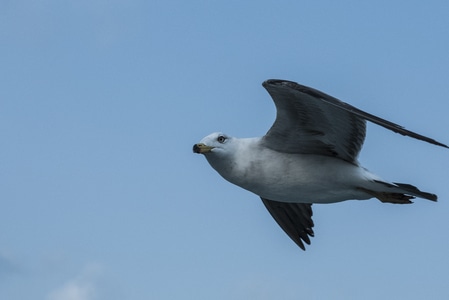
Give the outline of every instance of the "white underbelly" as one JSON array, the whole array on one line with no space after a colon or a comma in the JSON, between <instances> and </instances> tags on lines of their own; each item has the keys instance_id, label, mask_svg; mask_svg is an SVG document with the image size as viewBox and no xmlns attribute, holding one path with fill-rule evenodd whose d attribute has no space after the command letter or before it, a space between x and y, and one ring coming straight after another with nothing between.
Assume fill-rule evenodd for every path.
<instances>
[{"instance_id":1,"label":"white underbelly","mask_svg":"<svg viewBox=\"0 0 449 300\"><path fill-rule=\"evenodd\" d=\"M236 178L229 178L228 180L264 198L277 201L287 202L310 203L331 203L354 199L367 199L371 197L356 187L363 186L363 182L372 178L370 173L362 168L339 159L324 156L308 155L283 154L285 159L282 164L276 164L275 161L264 161L264 163L258 163L257 160L250 162L246 166Z\"/></svg>"}]
</instances>

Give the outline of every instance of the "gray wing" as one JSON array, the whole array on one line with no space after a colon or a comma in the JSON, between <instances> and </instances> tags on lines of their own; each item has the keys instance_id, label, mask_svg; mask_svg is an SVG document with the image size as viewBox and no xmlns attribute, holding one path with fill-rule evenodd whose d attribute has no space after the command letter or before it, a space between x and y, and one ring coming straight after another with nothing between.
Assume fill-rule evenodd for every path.
<instances>
[{"instance_id":1,"label":"gray wing","mask_svg":"<svg viewBox=\"0 0 449 300\"><path fill-rule=\"evenodd\" d=\"M333 97L314 89L290 81L280 80L267 80L263 84L275 103L277 111L276 121L264 137L263 142L266 147L282 152L291 153L318 154L337 157L350 162L355 162L362 147L366 131L366 120L370 121L398 133L437 145L448 148L448 146L427 137L408 130L401 126L358 109Z\"/></svg>"},{"instance_id":2,"label":"gray wing","mask_svg":"<svg viewBox=\"0 0 449 300\"><path fill-rule=\"evenodd\" d=\"M310 245L310 241L309 236L313 237L314 235L313 229L314 224L312 220L312 204L302 203L291 203L279 202L261 198L265 206L271 215L288 236L302 249L305 250L304 242Z\"/></svg>"}]
</instances>

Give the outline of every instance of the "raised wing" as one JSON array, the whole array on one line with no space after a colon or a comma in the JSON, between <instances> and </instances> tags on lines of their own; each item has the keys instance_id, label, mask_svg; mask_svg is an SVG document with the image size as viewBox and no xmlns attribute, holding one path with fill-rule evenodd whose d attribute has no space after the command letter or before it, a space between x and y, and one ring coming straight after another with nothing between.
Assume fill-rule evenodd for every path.
<instances>
[{"instance_id":1,"label":"raised wing","mask_svg":"<svg viewBox=\"0 0 449 300\"><path fill-rule=\"evenodd\" d=\"M437 145L448 148L448 146L428 137L410 131L399 125L365 112L324 93L319 91L290 81L280 80L267 80L263 84L275 102L277 113L276 119L273 125L264 137L263 142L265 146L280 152L310 154L318 154L337 157L350 162L355 162L362 147L366 131L366 120L370 121L398 133Z\"/></svg>"},{"instance_id":2,"label":"raised wing","mask_svg":"<svg viewBox=\"0 0 449 300\"><path fill-rule=\"evenodd\" d=\"M261 198L265 206L275 220L284 231L301 249L305 250L304 242L310 245L310 240L309 236L313 237L314 235L313 229L314 224L312 220L312 204L302 203L291 203L279 202Z\"/></svg>"}]
</instances>

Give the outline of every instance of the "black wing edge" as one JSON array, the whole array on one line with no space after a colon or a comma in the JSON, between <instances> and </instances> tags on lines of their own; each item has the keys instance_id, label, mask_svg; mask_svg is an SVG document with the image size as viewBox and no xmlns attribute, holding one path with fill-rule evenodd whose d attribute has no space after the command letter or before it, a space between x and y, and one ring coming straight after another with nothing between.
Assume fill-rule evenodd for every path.
<instances>
[{"instance_id":1,"label":"black wing edge","mask_svg":"<svg viewBox=\"0 0 449 300\"><path fill-rule=\"evenodd\" d=\"M313 230L314 224L312 218L313 213L312 208L312 204L302 203L288 203L275 201L261 198L263 203L273 218L284 231L301 249L305 251L304 242L310 246L310 240L309 236L313 238L314 234Z\"/></svg>"},{"instance_id":2,"label":"black wing edge","mask_svg":"<svg viewBox=\"0 0 449 300\"><path fill-rule=\"evenodd\" d=\"M402 126L371 114L361 110L355 107L329 95L317 90L291 81L274 79L264 81L262 85L266 88L270 85L278 86L283 85L309 95L313 97L321 99L327 103L349 112L371 122L393 131L402 135L407 136L423 141L446 148L449 148L449 146L445 144L439 142L431 138L427 137L406 129Z\"/></svg>"}]
</instances>

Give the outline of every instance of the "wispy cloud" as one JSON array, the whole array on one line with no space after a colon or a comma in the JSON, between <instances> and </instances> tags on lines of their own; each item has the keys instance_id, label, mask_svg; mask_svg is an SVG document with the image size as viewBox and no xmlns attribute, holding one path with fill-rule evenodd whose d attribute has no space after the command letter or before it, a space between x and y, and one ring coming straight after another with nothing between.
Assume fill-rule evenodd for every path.
<instances>
[{"instance_id":1,"label":"wispy cloud","mask_svg":"<svg viewBox=\"0 0 449 300\"><path fill-rule=\"evenodd\" d=\"M50 300L93 300L98 299L98 290L96 285L99 277L101 273L101 269L100 265L96 264L87 264L84 268L79 275L74 278L69 280L59 287L55 289L49 293L47 299Z\"/></svg>"},{"instance_id":2,"label":"wispy cloud","mask_svg":"<svg viewBox=\"0 0 449 300\"><path fill-rule=\"evenodd\" d=\"M18 272L18 266L14 263L12 259L5 255L1 253L0 254L0 279L4 277L8 276L17 272Z\"/></svg>"}]
</instances>

